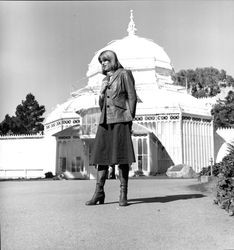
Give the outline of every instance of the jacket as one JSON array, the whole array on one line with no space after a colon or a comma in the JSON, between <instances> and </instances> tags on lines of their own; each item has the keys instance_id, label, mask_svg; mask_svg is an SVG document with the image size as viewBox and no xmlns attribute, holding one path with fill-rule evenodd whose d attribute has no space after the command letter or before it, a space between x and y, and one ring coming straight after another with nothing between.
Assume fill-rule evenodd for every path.
<instances>
[{"instance_id":1,"label":"jacket","mask_svg":"<svg viewBox=\"0 0 234 250\"><path fill-rule=\"evenodd\" d=\"M99 124L104 124L102 123L110 124L115 123L130 122L134 119L136 110L137 96L135 88L135 81L131 71L120 68L113 74L111 79L112 80L108 81L108 76L103 79L102 87L104 93L99 97L99 105L101 110L101 114Z\"/></svg>"}]
</instances>

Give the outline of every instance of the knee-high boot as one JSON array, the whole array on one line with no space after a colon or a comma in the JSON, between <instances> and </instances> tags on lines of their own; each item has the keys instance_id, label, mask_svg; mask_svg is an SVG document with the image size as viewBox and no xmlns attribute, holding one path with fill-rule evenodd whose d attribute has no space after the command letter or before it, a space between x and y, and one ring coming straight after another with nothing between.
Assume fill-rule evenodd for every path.
<instances>
[{"instance_id":1,"label":"knee-high boot","mask_svg":"<svg viewBox=\"0 0 234 250\"><path fill-rule=\"evenodd\" d=\"M128 205L127 200L128 184L129 167L129 165L127 164L123 164L119 165L119 171L120 187L120 193L119 202L119 206L126 206Z\"/></svg>"},{"instance_id":2,"label":"knee-high boot","mask_svg":"<svg viewBox=\"0 0 234 250\"><path fill-rule=\"evenodd\" d=\"M104 187L106 179L107 179L108 170L108 166L99 165L97 171L97 177L96 188L94 193L92 199L86 202L86 205L96 205L99 201L99 204L103 204L105 199Z\"/></svg>"}]
</instances>

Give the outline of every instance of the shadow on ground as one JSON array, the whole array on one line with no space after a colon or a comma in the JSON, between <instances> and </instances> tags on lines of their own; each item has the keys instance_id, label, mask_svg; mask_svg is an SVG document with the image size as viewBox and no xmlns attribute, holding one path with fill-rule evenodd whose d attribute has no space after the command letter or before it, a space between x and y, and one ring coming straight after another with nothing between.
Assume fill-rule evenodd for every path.
<instances>
[{"instance_id":1,"label":"shadow on ground","mask_svg":"<svg viewBox=\"0 0 234 250\"><path fill-rule=\"evenodd\" d=\"M206 195L200 194L182 194L178 195L175 195L159 197L150 197L142 198L128 199L128 205L133 205L143 203L164 203L171 202L179 200L194 199L206 197ZM111 202L110 203L106 203L104 204L119 203L117 202Z\"/></svg>"},{"instance_id":2,"label":"shadow on ground","mask_svg":"<svg viewBox=\"0 0 234 250\"><path fill-rule=\"evenodd\" d=\"M141 203L164 203L171 202L179 200L193 199L198 198L202 198L206 196L202 194L181 194L179 195L175 195L159 197L151 197L143 198L129 199L128 201L130 206L131 205Z\"/></svg>"}]
</instances>

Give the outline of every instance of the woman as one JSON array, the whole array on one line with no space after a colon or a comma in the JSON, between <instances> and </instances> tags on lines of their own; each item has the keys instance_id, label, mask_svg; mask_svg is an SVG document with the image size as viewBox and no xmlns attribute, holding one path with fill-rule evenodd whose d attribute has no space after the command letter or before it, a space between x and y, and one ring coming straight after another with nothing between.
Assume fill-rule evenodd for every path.
<instances>
[{"instance_id":1,"label":"woman","mask_svg":"<svg viewBox=\"0 0 234 250\"><path fill-rule=\"evenodd\" d=\"M103 204L105 199L104 187L108 172L108 165L119 165L120 192L119 205L122 206L127 206L127 195L128 183L129 167L132 162L135 162L135 158L131 136L131 132L132 122L135 116L136 105L137 99L135 87L135 82L131 70L125 70L119 62L116 54L110 50L106 50L101 53L98 58L99 61L102 66L102 72L105 76L102 85L99 99L99 103L101 111L101 115L93 149L93 153L91 159L91 164L98 164L97 175L96 189L92 198L90 201L86 202L86 205L90 205Z\"/></svg>"}]
</instances>

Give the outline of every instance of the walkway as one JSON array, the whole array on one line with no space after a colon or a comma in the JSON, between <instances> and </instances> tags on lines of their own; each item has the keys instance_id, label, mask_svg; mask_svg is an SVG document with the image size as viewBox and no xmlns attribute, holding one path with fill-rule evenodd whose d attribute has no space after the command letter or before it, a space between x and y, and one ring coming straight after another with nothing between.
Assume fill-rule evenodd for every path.
<instances>
[{"instance_id":1,"label":"walkway","mask_svg":"<svg viewBox=\"0 0 234 250\"><path fill-rule=\"evenodd\" d=\"M212 204L212 197L206 196L200 192L189 189L189 185L196 184L198 180L142 179L130 180L129 189L130 206L126 207L118 207L119 180L108 180L106 186L106 204L95 206L84 206L85 201L91 198L96 181L68 181L64 180L58 181L14 181L0 182L0 210L2 250L32 250L37 249L48 250L69 249L74 250L78 249L125 250L137 249L188 250L193 249L206 250L210 249L215 250L234 249L234 218L227 215L223 210Z\"/></svg>"}]
</instances>

